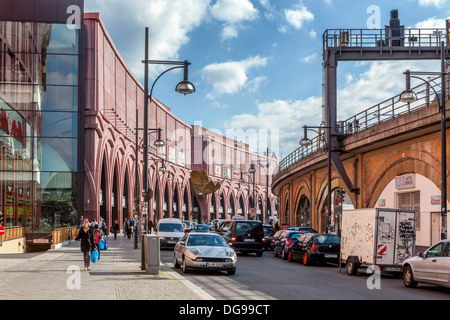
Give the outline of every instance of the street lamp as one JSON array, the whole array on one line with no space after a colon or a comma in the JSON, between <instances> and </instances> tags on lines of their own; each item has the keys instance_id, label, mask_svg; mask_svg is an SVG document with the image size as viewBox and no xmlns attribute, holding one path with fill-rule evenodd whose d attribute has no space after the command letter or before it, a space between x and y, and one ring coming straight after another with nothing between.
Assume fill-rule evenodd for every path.
<instances>
[{"instance_id":1,"label":"street lamp","mask_svg":"<svg viewBox=\"0 0 450 320\"><path fill-rule=\"evenodd\" d=\"M195 92L195 87L188 79L188 67L190 64L187 60L183 61L173 61L151 60L148 59L149 28L145 27L145 60L142 61L145 67L144 78L144 89L145 93L144 102L144 131L148 132L148 114L149 104L152 100L152 94L154 86L161 76L169 71L180 68L184 68L184 73L183 80L177 85L175 89L177 92L185 95L190 94ZM153 83L150 93L148 91L149 84L148 81L148 73L149 64L177 65L174 67L170 68L159 75ZM148 191L148 139L147 135L144 135L144 180L143 178L144 191L147 195ZM161 139L161 129L158 132L158 138L153 145L156 147L161 147L165 146L164 142Z\"/></svg>"},{"instance_id":2,"label":"street lamp","mask_svg":"<svg viewBox=\"0 0 450 320\"><path fill-rule=\"evenodd\" d=\"M300 141L300 145L306 147L310 146L312 144L311 140L307 138L307 131L310 130L315 132L320 135L320 133L312 129L329 129L328 139L325 143L328 153L328 181L327 208L326 227L326 231L328 234L329 225L329 221L331 214L331 207L332 203L331 199L332 195L331 184L331 147L331 126L304 126L304 138Z\"/></svg>"},{"instance_id":3,"label":"street lamp","mask_svg":"<svg viewBox=\"0 0 450 320\"><path fill-rule=\"evenodd\" d=\"M441 42L441 72L413 72L408 70L404 72L406 81L406 89L400 95L400 101L408 103L416 101L417 97L410 87L410 79L413 78L420 79L429 85L435 92L439 107L439 110L441 114L441 201L440 199L441 207L441 239L447 239L447 160L446 149L447 145L446 138L446 84L445 59L444 42ZM441 76L441 100L439 97L438 93L430 83L417 75Z\"/></svg>"}]
</instances>

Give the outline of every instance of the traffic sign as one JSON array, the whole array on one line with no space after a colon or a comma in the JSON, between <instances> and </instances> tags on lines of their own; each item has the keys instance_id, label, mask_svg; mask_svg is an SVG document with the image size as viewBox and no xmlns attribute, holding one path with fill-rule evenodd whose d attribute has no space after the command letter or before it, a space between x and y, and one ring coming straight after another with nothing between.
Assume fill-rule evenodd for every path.
<instances>
[{"instance_id":1,"label":"traffic sign","mask_svg":"<svg viewBox=\"0 0 450 320\"><path fill-rule=\"evenodd\" d=\"M2 226L0 226L0 237L4 235L5 233L5 228Z\"/></svg>"}]
</instances>

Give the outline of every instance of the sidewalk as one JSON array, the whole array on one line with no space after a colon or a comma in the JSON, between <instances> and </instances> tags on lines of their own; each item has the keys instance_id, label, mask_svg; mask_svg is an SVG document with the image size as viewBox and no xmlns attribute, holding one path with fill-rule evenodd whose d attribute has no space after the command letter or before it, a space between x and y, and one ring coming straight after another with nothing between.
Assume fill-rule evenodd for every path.
<instances>
[{"instance_id":1,"label":"sidewalk","mask_svg":"<svg viewBox=\"0 0 450 320\"><path fill-rule=\"evenodd\" d=\"M166 265L161 264L159 275L150 275L141 269L141 249L134 249L134 237L130 240L119 234L116 241L112 236L107 238L108 250L101 252L101 259L95 263L91 263L91 271L84 271L83 257L80 248L80 241L75 241L61 248L40 253L30 253L19 255L0 255L0 300L215 300L211 296L197 287Z\"/></svg>"}]
</instances>

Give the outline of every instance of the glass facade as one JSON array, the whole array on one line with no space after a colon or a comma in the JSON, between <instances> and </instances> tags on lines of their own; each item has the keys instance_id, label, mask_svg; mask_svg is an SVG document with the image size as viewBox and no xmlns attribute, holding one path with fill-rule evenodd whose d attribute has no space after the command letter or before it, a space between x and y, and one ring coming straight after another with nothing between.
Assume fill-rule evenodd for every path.
<instances>
[{"instance_id":1,"label":"glass facade","mask_svg":"<svg viewBox=\"0 0 450 320\"><path fill-rule=\"evenodd\" d=\"M0 21L0 224L7 227L14 226L25 226L27 233L45 233L61 227L71 226L77 224L77 172L79 136L78 128L79 114L79 74L80 30L68 28L66 24L19 22Z\"/></svg>"}]
</instances>

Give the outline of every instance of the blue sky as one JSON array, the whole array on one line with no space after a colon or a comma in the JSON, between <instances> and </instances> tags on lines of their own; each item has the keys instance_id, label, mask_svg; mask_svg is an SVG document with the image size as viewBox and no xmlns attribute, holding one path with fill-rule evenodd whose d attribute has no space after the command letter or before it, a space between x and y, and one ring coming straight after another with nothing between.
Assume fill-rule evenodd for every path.
<instances>
[{"instance_id":1,"label":"blue sky","mask_svg":"<svg viewBox=\"0 0 450 320\"><path fill-rule=\"evenodd\" d=\"M174 91L175 86L182 78L181 72L171 71L159 79L153 92L154 96L169 107L175 115L190 124L200 124L204 127L228 136L239 130L245 134L243 140L249 143L252 150L264 151L267 145L281 157L285 156L296 148L303 134L303 125L319 125L322 119L322 34L327 29L366 29L375 12L367 10L372 6L380 8L380 20L381 28L388 24L391 10L398 9L401 24L411 28L422 27L445 28L444 20L450 17L450 0L360 0L133 0L85 0L85 12L99 12L116 46L133 73L143 82L144 37L145 27L150 27L150 60L187 60L191 62L189 77L196 87L196 94L182 96ZM439 61L399 61L391 62L341 63L338 67L338 120L344 120L353 115L401 92L404 84L402 71L407 70L439 70ZM151 66L150 86L159 74L169 67Z\"/></svg>"}]
</instances>

